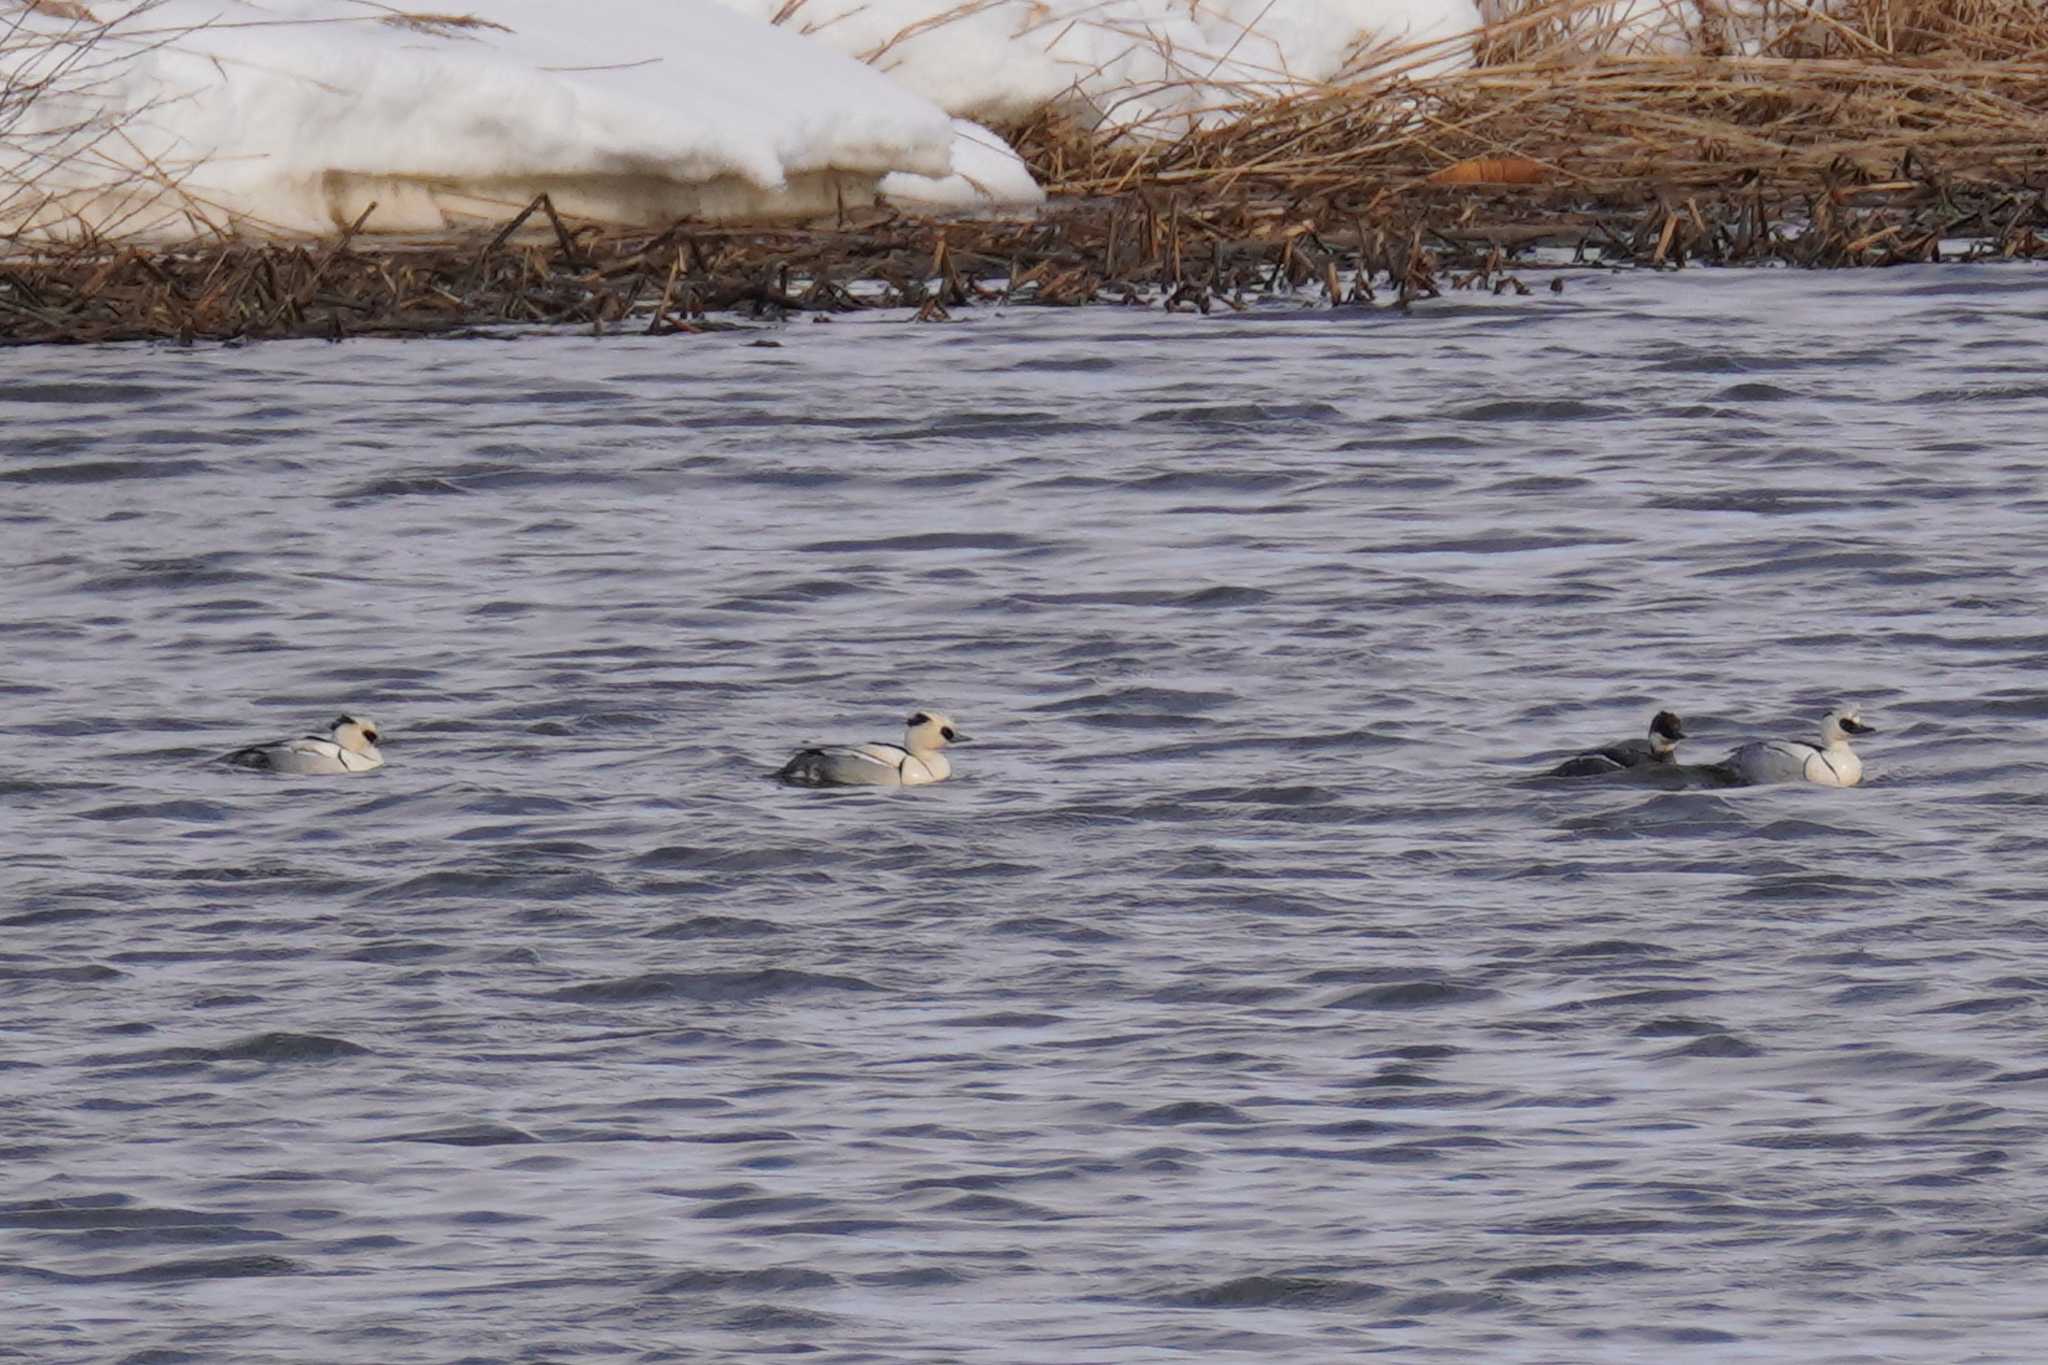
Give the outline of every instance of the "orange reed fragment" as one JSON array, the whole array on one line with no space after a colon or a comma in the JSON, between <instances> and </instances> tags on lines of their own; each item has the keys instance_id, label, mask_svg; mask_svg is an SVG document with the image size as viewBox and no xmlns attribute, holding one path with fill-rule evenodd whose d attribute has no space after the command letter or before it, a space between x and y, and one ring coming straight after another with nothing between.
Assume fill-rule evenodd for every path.
<instances>
[{"instance_id":1,"label":"orange reed fragment","mask_svg":"<svg viewBox=\"0 0 2048 1365\"><path fill-rule=\"evenodd\" d=\"M1523 158L1473 158L1457 162L1428 176L1428 182L1440 184L1536 184L1548 182L1552 177L1551 168L1543 163Z\"/></svg>"}]
</instances>

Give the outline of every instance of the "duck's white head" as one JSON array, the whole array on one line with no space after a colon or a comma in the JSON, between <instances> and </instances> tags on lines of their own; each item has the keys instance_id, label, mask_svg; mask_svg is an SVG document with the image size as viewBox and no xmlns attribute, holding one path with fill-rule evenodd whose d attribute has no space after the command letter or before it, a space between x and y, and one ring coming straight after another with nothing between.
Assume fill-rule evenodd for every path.
<instances>
[{"instance_id":1,"label":"duck's white head","mask_svg":"<svg viewBox=\"0 0 2048 1365\"><path fill-rule=\"evenodd\" d=\"M343 714L334 721L330 730L330 739L343 749L370 757L378 757L377 744L379 736L378 727L370 719Z\"/></svg>"},{"instance_id":2,"label":"duck's white head","mask_svg":"<svg viewBox=\"0 0 2048 1365\"><path fill-rule=\"evenodd\" d=\"M1852 706L1844 706L1831 711L1822 721L1822 733L1824 741L1829 746L1846 742L1848 737L1866 735L1876 733L1876 727L1862 723L1859 709Z\"/></svg>"},{"instance_id":3,"label":"duck's white head","mask_svg":"<svg viewBox=\"0 0 2048 1365\"><path fill-rule=\"evenodd\" d=\"M1670 711L1660 711L1651 722L1649 736L1653 750L1662 753L1674 750L1678 742L1686 737L1680 716Z\"/></svg>"},{"instance_id":4,"label":"duck's white head","mask_svg":"<svg viewBox=\"0 0 2048 1365\"><path fill-rule=\"evenodd\" d=\"M943 748L949 744L967 741L969 737L957 730L951 718L940 712L929 710L919 710L911 715L906 723L905 748L913 753L931 753Z\"/></svg>"}]
</instances>

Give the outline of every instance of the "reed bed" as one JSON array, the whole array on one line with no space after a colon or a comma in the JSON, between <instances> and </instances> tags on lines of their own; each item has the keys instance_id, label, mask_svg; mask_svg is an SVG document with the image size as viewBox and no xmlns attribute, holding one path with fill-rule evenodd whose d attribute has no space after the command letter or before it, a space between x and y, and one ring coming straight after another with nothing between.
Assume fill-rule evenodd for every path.
<instances>
[{"instance_id":1,"label":"reed bed","mask_svg":"<svg viewBox=\"0 0 2048 1365\"><path fill-rule=\"evenodd\" d=\"M1010 132L1040 177L1066 195L1116 193L1141 184L1210 193L1294 196L1397 193L1433 179L1568 186L1607 197L1656 190L1711 191L1760 182L1809 187L1915 179L1927 174L2009 188L2038 184L2048 166L2048 7L2035 0L1845 0L1803 6L1771 0L1671 0L1672 33L1711 47L1730 43L1728 9L1744 4L1743 51L1643 52L1643 25L1619 26L1615 0L1549 0L1522 8L1478 35L1476 67L1418 79L1408 73L1442 46L1410 49L1379 73L1215 111L1198 126L1173 139L1137 139L1047 115ZM1712 42L1700 33L1700 15L1721 19Z\"/></svg>"}]
</instances>

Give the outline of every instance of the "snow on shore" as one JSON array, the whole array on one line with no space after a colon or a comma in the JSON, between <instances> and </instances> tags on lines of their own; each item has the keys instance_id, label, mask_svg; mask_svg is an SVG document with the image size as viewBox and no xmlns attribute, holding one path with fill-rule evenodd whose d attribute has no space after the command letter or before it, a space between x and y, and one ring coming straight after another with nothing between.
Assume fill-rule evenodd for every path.
<instances>
[{"instance_id":1,"label":"snow on shore","mask_svg":"<svg viewBox=\"0 0 2048 1365\"><path fill-rule=\"evenodd\" d=\"M1008 143L991 131L965 119L953 119L952 172L940 178L896 171L882 179L879 189L881 197L890 204L932 212L967 212L994 206L1024 206L1042 203L1046 196Z\"/></svg>"},{"instance_id":2,"label":"snow on shore","mask_svg":"<svg viewBox=\"0 0 2048 1365\"><path fill-rule=\"evenodd\" d=\"M1466 46L1448 41L1475 29L1481 20L1474 0L719 0L732 8L787 28L870 63L957 116L995 122L1023 120L1050 106L1091 126L1107 123L1149 135L1176 136L1221 105L1288 92L1385 63L1426 74L1469 62Z\"/></svg>"},{"instance_id":3,"label":"snow on shore","mask_svg":"<svg viewBox=\"0 0 2048 1365\"><path fill-rule=\"evenodd\" d=\"M435 232L467 221L499 221L544 191L565 214L618 223L810 217L877 201L944 211L1038 203L1044 195L1007 144L976 122L1022 121L1049 109L1135 137L1169 137L1228 116L1227 106L1360 75L1430 75L1470 63L1478 26L1607 53L1757 52L1822 21L1846 0L1787 6L1778 0L1608 0L1562 11L1541 0L470 0L453 12L415 12L377 0L0 0L0 234L182 237L213 231L332 234L365 214L368 232Z\"/></svg>"},{"instance_id":4,"label":"snow on shore","mask_svg":"<svg viewBox=\"0 0 2048 1365\"><path fill-rule=\"evenodd\" d=\"M468 221L499 221L543 191L568 215L625 223L813 216L886 199L910 207L957 210L1041 202L1043 195L1003 140L971 121L1025 120L1049 108L1138 136L1170 136L1222 116L1219 107L1373 71L1430 74L1471 60L1463 35L1527 0L468 0L463 8L429 13L371 0L0 0L0 150L43 154L0 170L0 229L180 237L212 230L328 234L358 221L370 232L433 232ZM76 64L9 119L4 94L76 57Z\"/></svg>"},{"instance_id":5,"label":"snow on shore","mask_svg":"<svg viewBox=\"0 0 2048 1365\"><path fill-rule=\"evenodd\" d=\"M813 215L873 202L884 179L908 201L956 207L1036 201L1042 195L1005 145L864 65L798 34L701 0L479 0L467 14L413 14L352 0L158 0L134 11L84 48L33 42L92 30L57 7L0 16L20 26L0 51L0 88L61 72L51 87L15 110L8 141L37 155L10 178L34 181L32 194L0 192L0 227L66 233L81 220L104 233L177 238L208 229L332 234L375 204L366 231L432 232L466 219L499 220L543 191L566 213L613 222L660 223L685 215L725 219Z\"/></svg>"}]
</instances>

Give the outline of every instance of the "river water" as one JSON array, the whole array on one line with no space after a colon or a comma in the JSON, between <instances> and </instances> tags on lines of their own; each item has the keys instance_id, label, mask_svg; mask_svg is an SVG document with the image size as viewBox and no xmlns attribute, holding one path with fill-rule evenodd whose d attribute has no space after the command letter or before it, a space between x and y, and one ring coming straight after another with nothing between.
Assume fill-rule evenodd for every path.
<instances>
[{"instance_id":1,"label":"river water","mask_svg":"<svg viewBox=\"0 0 2048 1365\"><path fill-rule=\"evenodd\" d=\"M662 1361L789 1355L859 1362L2038 1360L2048 1321L2048 618L2048 272L1987 265L1836 274L1575 275L1562 296L1447 298L1412 311L984 311L949 326L873 316L717 335L27 351L0 356L0 883L0 1360L169 1362ZM1699 760L1756 734L1801 737L1842 697L1873 723L1864 787L1696 791L1526 779L1572 748L1640 734L1659 706L1683 712ZM894 737L913 707L942 706L971 734L950 784L902 792L790 790L762 776L806 741ZM228 748L319 727L345 709L381 724L388 766L364 778L281 778L214 762Z\"/></svg>"}]
</instances>

